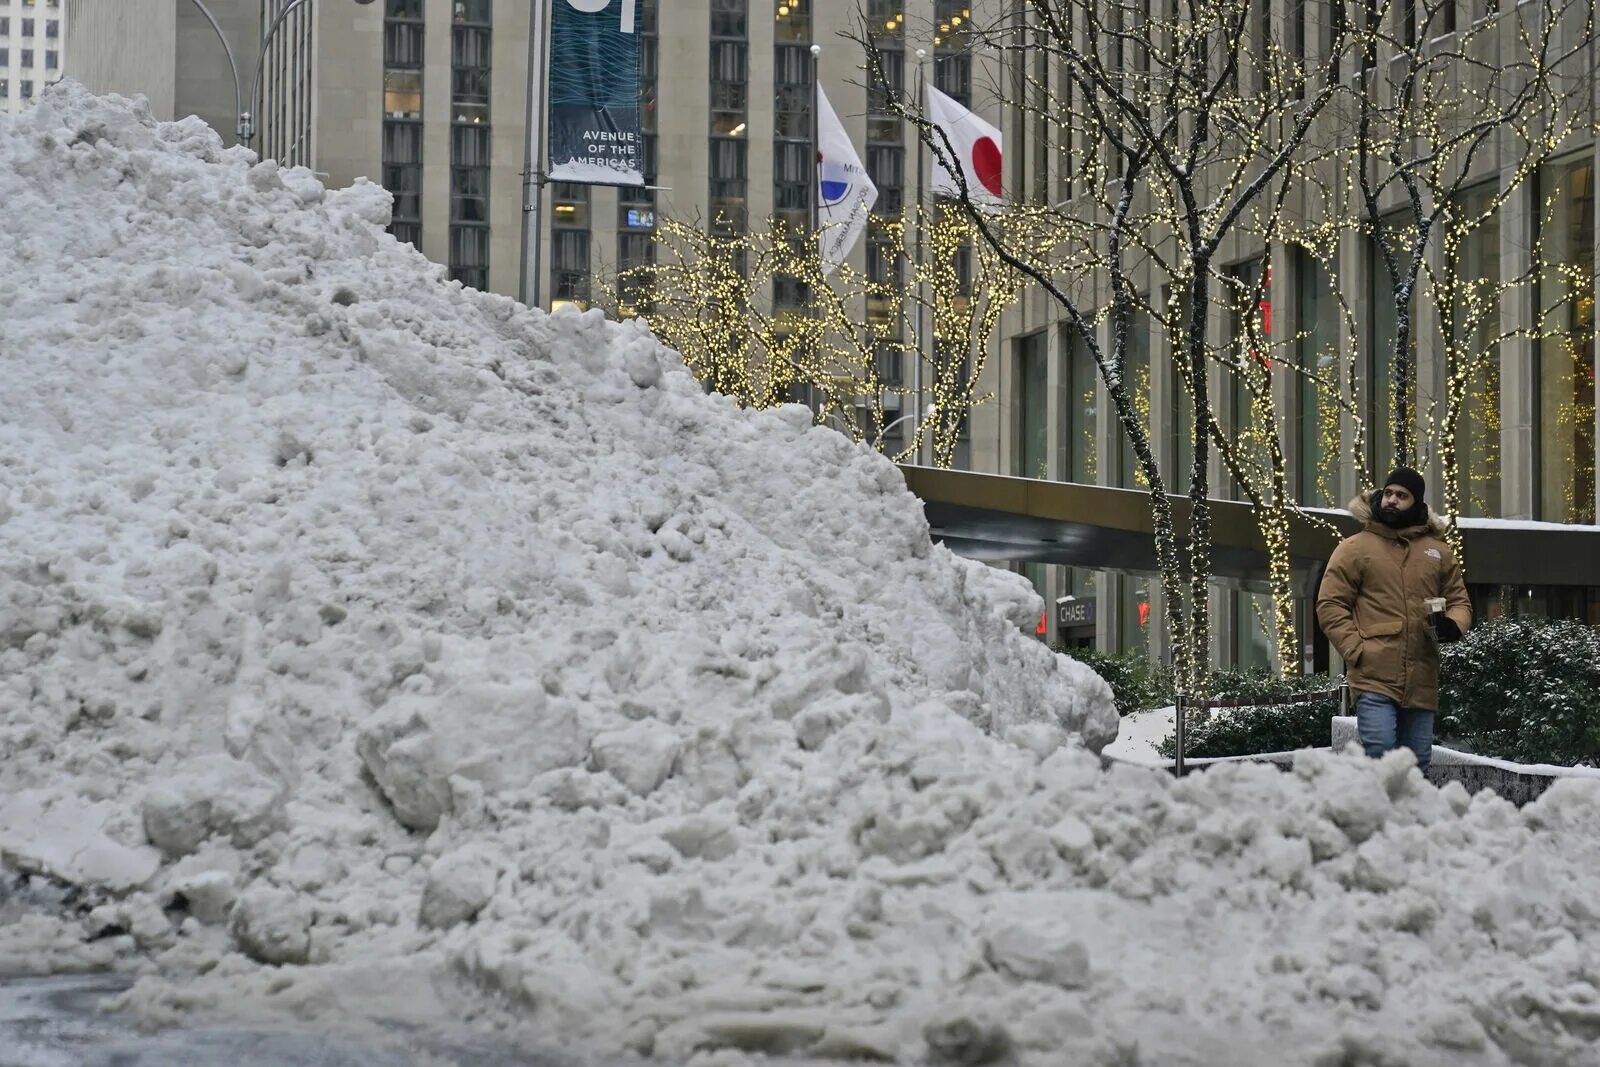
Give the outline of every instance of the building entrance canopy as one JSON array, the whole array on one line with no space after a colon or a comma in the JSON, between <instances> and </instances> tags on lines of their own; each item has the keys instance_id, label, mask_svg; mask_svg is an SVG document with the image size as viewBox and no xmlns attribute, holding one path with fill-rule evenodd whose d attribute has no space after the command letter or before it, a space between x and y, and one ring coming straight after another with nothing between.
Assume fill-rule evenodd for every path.
<instances>
[{"instance_id":1,"label":"building entrance canopy","mask_svg":"<svg viewBox=\"0 0 1600 1067\"><path fill-rule=\"evenodd\" d=\"M907 485L923 502L933 538L963 556L988 561L1032 562L1152 574L1158 572L1149 494L1145 491L902 465ZM1600 586L1600 527L1505 520L1461 519L1468 581L1476 584ZM1267 592L1268 563L1266 546L1249 503L1212 499L1213 573L1218 580L1243 588ZM1296 591L1304 596L1313 596L1324 565L1340 538L1360 527L1348 512L1307 508L1305 513L1290 516L1290 564ZM1171 497L1177 533L1186 550L1191 511L1187 497Z\"/></svg>"}]
</instances>

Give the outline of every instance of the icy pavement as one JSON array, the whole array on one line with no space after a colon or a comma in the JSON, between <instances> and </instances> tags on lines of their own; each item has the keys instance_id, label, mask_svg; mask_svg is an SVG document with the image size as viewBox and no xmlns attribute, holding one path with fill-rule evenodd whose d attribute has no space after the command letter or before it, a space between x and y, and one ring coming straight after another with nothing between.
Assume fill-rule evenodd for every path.
<instances>
[{"instance_id":1,"label":"icy pavement","mask_svg":"<svg viewBox=\"0 0 1600 1067\"><path fill-rule=\"evenodd\" d=\"M129 987L129 979L108 975L12 979L0 978L0 1067L609 1067L617 1061L542 1056L470 1035L450 1037L409 1033L405 1023L389 1019L387 1037L358 1040L303 1029L190 1026L144 1033L131 1015L104 1010L106 1004Z\"/></svg>"}]
</instances>

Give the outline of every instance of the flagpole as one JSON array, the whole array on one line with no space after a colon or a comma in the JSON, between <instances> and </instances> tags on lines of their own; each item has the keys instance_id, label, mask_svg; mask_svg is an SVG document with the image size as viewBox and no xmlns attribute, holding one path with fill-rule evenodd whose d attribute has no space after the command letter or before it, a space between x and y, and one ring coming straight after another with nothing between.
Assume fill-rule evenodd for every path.
<instances>
[{"instance_id":1,"label":"flagpole","mask_svg":"<svg viewBox=\"0 0 1600 1067\"><path fill-rule=\"evenodd\" d=\"M910 423L911 439L915 448L913 465L921 465L923 451L921 442L923 402L922 375L924 343L925 339L923 274L924 220L923 202L924 198L925 145L919 129L917 137L916 176L916 220L914 240L915 314L914 331L917 351L913 362L913 382L914 406ZM924 92L924 71L927 55L926 49L918 48L915 53L917 59L916 106L921 108Z\"/></svg>"},{"instance_id":2,"label":"flagpole","mask_svg":"<svg viewBox=\"0 0 1600 1067\"><path fill-rule=\"evenodd\" d=\"M821 46L813 43L810 47L813 96L811 111L811 136L813 172L810 195L811 227L817 238L817 250L820 263L821 255L820 212L820 135L819 131L821 86L820 79L820 62Z\"/></svg>"}]
</instances>

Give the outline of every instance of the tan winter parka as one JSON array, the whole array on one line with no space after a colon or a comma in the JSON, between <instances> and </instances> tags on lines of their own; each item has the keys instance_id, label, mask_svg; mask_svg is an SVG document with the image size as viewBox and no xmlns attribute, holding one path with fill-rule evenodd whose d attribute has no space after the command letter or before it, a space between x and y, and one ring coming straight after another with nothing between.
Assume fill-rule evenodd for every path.
<instances>
[{"instance_id":1,"label":"tan winter parka","mask_svg":"<svg viewBox=\"0 0 1600 1067\"><path fill-rule=\"evenodd\" d=\"M1439 647L1424 600L1445 597L1447 614L1465 634L1472 622L1471 606L1459 565L1448 543L1443 539L1444 523L1430 512L1427 524L1396 530L1373 519L1369 500L1359 496L1348 505L1352 514L1366 523L1365 529L1345 539L1333 552L1321 583L1317 601L1317 620L1345 661L1350 685L1355 691L1381 694L1403 707L1438 710Z\"/></svg>"}]
</instances>

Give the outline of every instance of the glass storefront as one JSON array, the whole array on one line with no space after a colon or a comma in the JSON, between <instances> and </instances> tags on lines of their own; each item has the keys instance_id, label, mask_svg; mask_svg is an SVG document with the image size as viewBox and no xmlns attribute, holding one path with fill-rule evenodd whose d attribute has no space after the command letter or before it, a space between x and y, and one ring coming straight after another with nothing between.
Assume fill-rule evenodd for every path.
<instances>
[{"instance_id":1,"label":"glass storefront","mask_svg":"<svg viewBox=\"0 0 1600 1067\"><path fill-rule=\"evenodd\" d=\"M1159 586L1159 579L1153 576L1123 574L1120 581L1121 593L1120 598L1118 648L1121 652L1148 656L1151 650L1150 633L1156 622L1153 613L1151 593Z\"/></svg>"},{"instance_id":2,"label":"glass storefront","mask_svg":"<svg viewBox=\"0 0 1600 1067\"><path fill-rule=\"evenodd\" d=\"M1469 584L1468 588L1475 624L1507 617L1575 619L1600 628L1600 587L1568 586L1514 586Z\"/></svg>"},{"instance_id":3,"label":"glass storefront","mask_svg":"<svg viewBox=\"0 0 1600 1067\"><path fill-rule=\"evenodd\" d=\"M1593 165L1587 158L1550 167L1541 173L1541 192L1545 207L1543 242L1547 263L1540 285L1540 306L1550 308L1541 345L1538 394L1539 518L1551 521L1588 524L1595 523L1595 333L1594 304L1595 268L1595 214Z\"/></svg>"}]
</instances>

